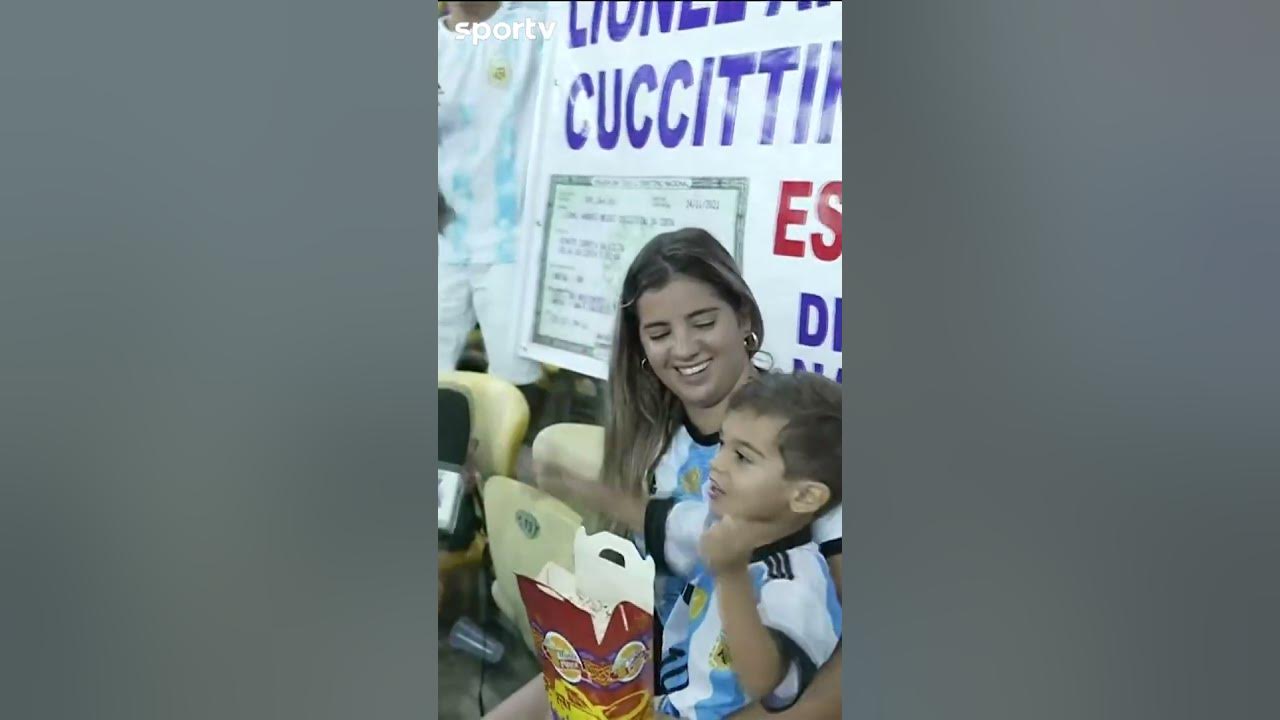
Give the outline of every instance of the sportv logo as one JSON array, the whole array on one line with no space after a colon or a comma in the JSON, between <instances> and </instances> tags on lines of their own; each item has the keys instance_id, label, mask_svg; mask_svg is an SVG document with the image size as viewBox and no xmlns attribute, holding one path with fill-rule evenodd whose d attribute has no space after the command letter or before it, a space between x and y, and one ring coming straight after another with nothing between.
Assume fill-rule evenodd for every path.
<instances>
[{"instance_id":1,"label":"sportv logo","mask_svg":"<svg viewBox=\"0 0 1280 720\"><path fill-rule=\"evenodd\" d=\"M556 23L552 21L537 21L526 17L523 21L490 23L486 22L460 22L455 25L455 40L461 40L469 38L474 46L491 38L502 41L511 40L549 40L554 32Z\"/></svg>"}]
</instances>

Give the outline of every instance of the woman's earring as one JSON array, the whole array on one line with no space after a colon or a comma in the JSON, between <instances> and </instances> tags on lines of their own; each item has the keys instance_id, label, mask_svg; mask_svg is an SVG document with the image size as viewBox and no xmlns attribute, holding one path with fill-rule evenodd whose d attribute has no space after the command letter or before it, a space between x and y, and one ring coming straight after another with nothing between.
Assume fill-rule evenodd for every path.
<instances>
[{"instance_id":1,"label":"woman's earring","mask_svg":"<svg viewBox=\"0 0 1280 720\"><path fill-rule=\"evenodd\" d=\"M749 352L756 352L759 348L759 335L753 331L744 339L744 345Z\"/></svg>"},{"instance_id":2,"label":"woman's earring","mask_svg":"<svg viewBox=\"0 0 1280 720\"><path fill-rule=\"evenodd\" d=\"M640 363L641 368L645 370L649 370L649 363L647 357L642 357Z\"/></svg>"}]
</instances>

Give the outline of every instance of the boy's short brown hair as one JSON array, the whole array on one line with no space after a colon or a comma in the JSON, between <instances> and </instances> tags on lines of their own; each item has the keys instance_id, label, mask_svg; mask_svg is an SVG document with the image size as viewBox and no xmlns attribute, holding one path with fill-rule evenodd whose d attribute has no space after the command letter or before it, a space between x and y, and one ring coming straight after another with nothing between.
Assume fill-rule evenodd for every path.
<instances>
[{"instance_id":1,"label":"boy's short brown hair","mask_svg":"<svg viewBox=\"0 0 1280 720\"><path fill-rule=\"evenodd\" d=\"M841 385L819 374L797 370L793 374L763 373L746 384L730 398L729 411L748 411L761 416L781 419L785 421L777 440L784 464L786 478L810 480L824 484L830 490L830 499L823 512L841 501L842 473L841 423L842 411Z\"/></svg>"}]
</instances>

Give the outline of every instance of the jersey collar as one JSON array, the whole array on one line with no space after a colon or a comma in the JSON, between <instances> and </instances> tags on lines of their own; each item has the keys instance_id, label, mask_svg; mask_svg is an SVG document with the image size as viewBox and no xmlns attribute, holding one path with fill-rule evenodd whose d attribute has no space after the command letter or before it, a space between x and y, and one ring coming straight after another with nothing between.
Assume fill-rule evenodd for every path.
<instances>
[{"instance_id":1,"label":"jersey collar","mask_svg":"<svg viewBox=\"0 0 1280 720\"><path fill-rule=\"evenodd\" d=\"M682 420L684 428L696 444L705 447L716 447L720 445L721 439L719 433L706 434L701 432L692 424L687 415L683 415Z\"/></svg>"},{"instance_id":2,"label":"jersey collar","mask_svg":"<svg viewBox=\"0 0 1280 720\"><path fill-rule=\"evenodd\" d=\"M793 548L807 544L812 541L812 533L808 526L793 534L768 545L761 547L754 551L751 558L751 562L760 562L769 556L781 553Z\"/></svg>"}]
</instances>

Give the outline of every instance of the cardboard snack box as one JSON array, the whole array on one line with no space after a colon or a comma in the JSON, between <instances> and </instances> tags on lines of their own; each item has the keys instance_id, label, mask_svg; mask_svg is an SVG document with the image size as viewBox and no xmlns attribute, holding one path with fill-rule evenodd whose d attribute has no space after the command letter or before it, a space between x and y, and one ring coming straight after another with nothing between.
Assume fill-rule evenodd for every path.
<instances>
[{"instance_id":1,"label":"cardboard snack box","mask_svg":"<svg viewBox=\"0 0 1280 720\"><path fill-rule=\"evenodd\" d=\"M536 578L517 576L518 585L529 619L553 712L559 720L649 720L654 717L654 634L653 601L654 568L652 558L642 558L633 544L611 533L588 534L580 527L575 537L573 570L549 562Z\"/></svg>"}]
</instances>

